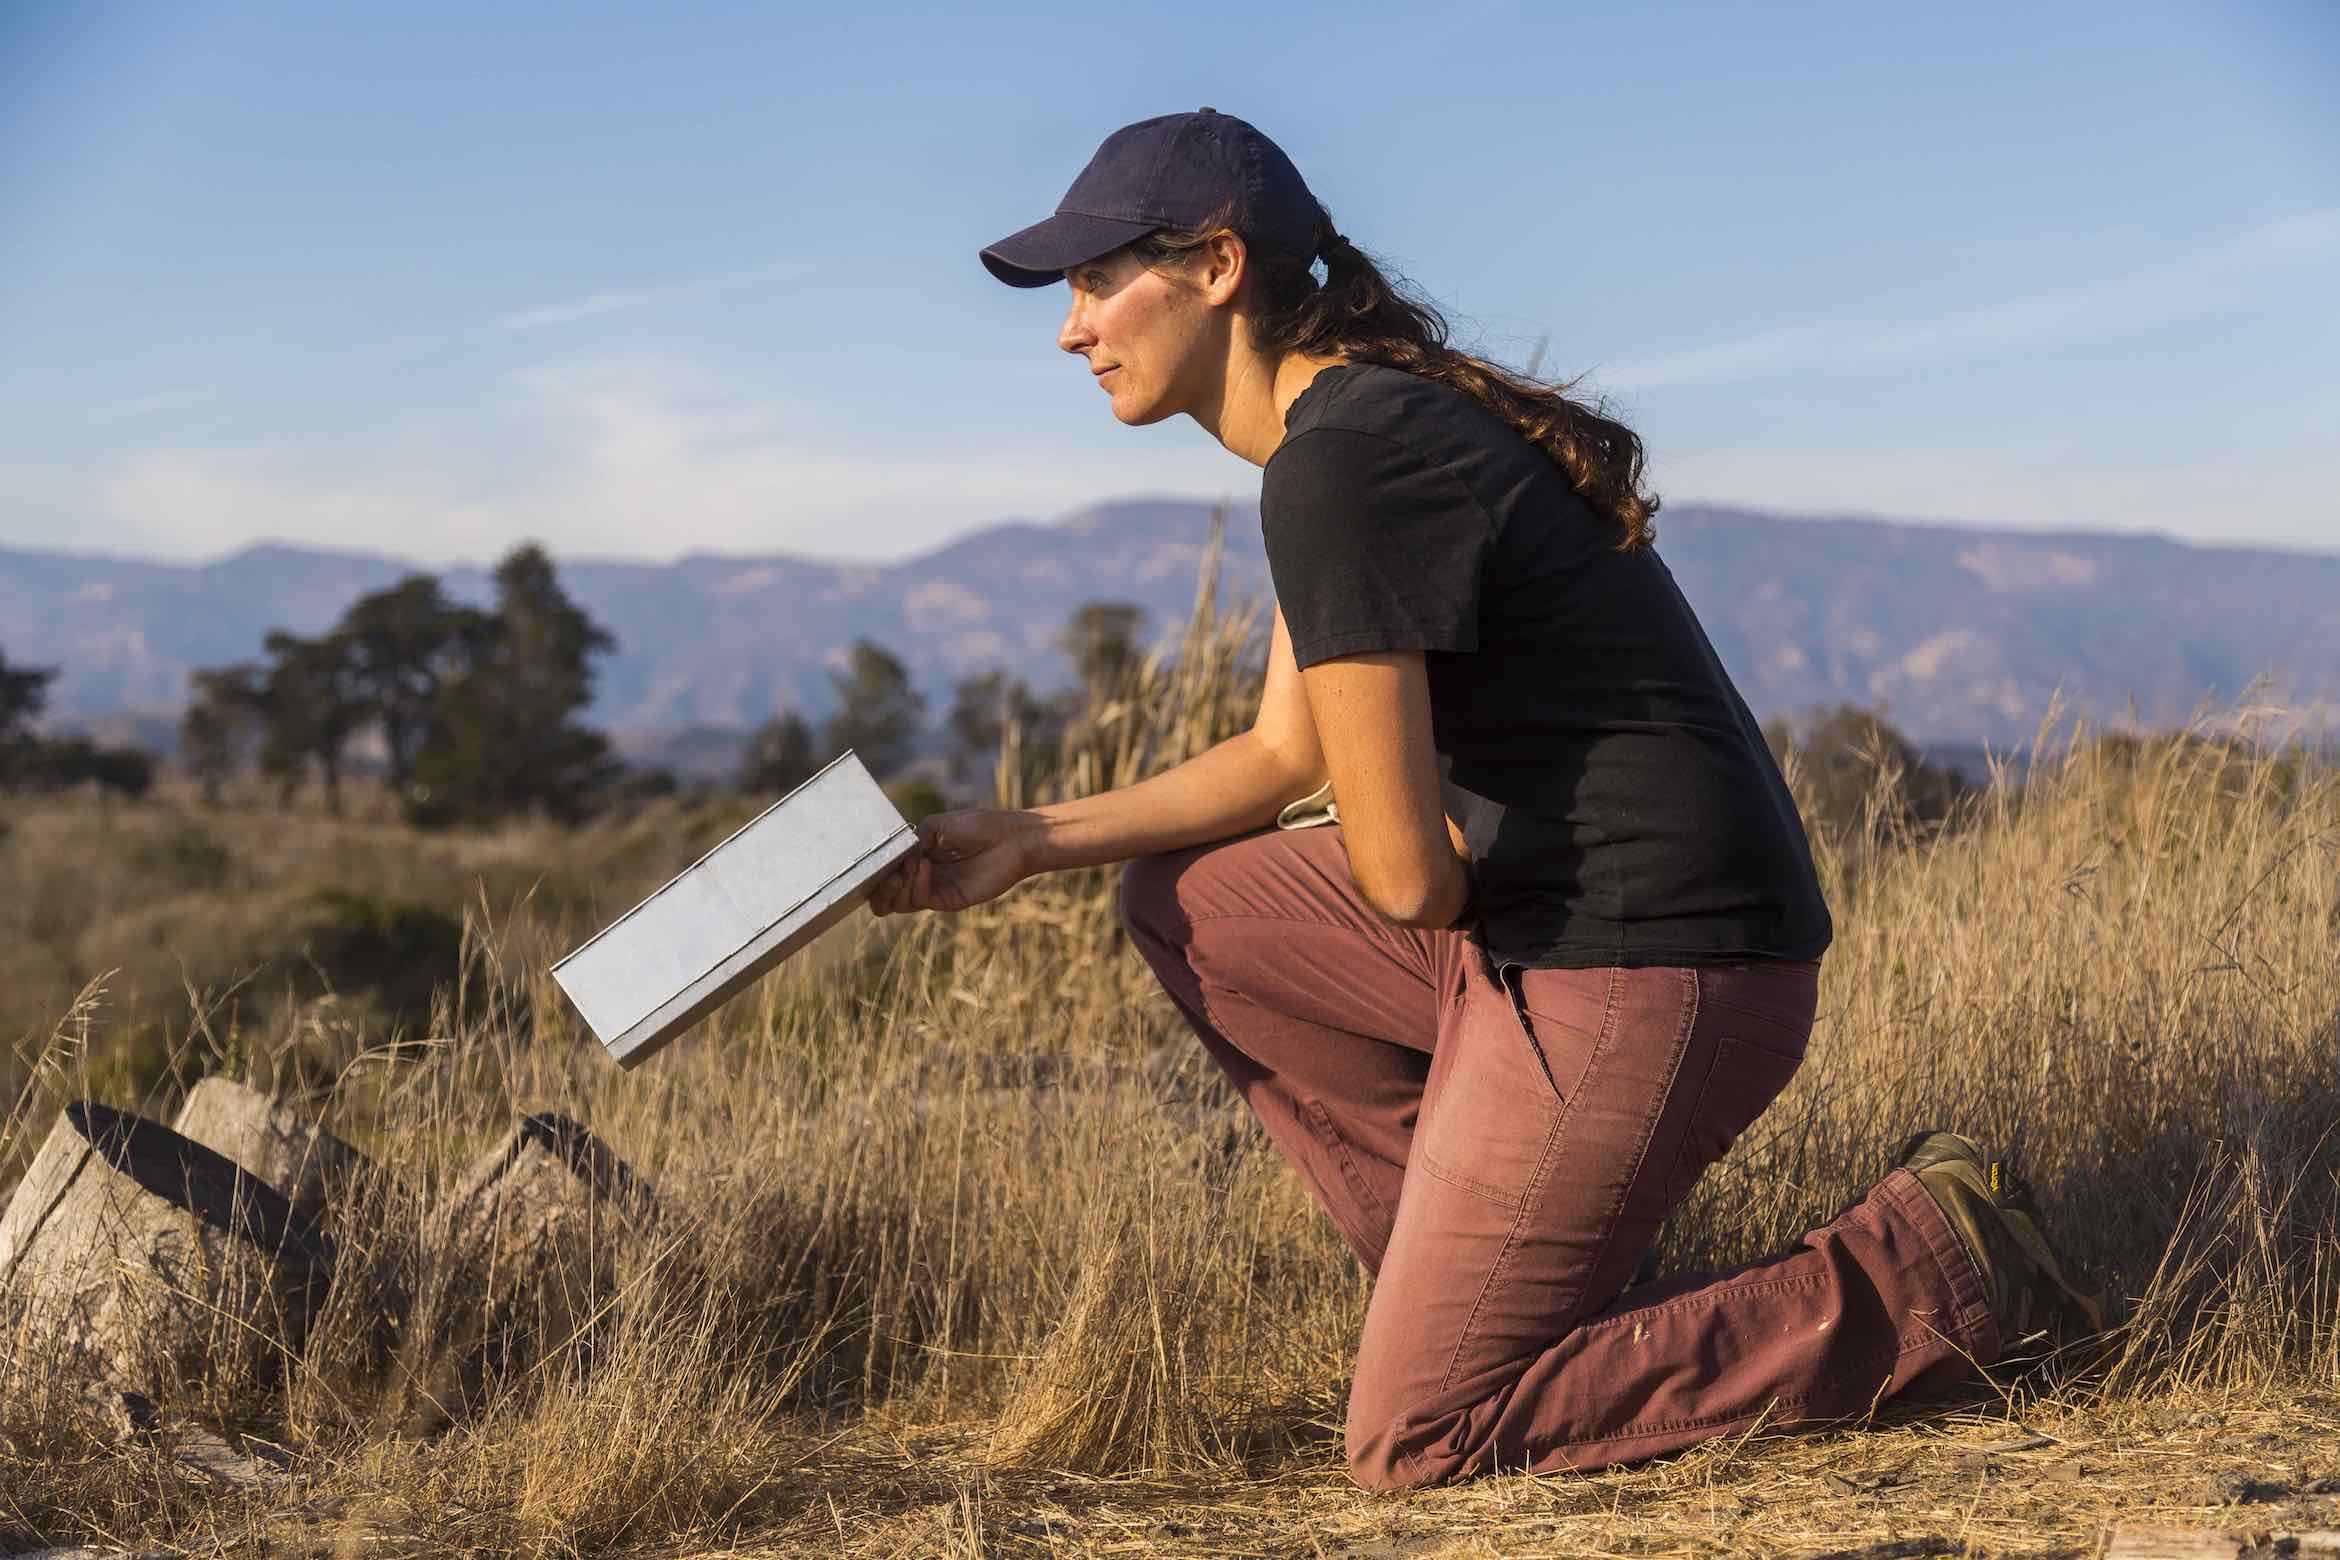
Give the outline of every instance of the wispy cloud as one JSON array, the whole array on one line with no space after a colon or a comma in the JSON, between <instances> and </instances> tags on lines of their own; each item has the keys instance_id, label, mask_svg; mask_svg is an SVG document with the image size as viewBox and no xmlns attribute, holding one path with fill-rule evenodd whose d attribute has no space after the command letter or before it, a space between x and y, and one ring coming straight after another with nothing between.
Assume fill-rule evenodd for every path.
<instances>
[{"instance_id":1,"label":"wispy cloud","mask_svg":"<svg viewBox=\"0 0 2340 1560\"><path fill-rule=\"evenodd\" d=\"M629 356L532 369L514 377L518 412L548 451L519 487L494 489L439 472L353 478L304 470L297 450L272 448L166 448L132 457L103 487L102 505L140 548L174 556L211 556L265 536L388 552L421 561L483 560L522 536L538 537L561 554L668 558L686 550L785 551L840 557L902 556L940 543L971 526L1011 516L1046 517L1107 497L1137 492L1248 492L1257 477L1222 450L1162 447L1139 453L1106 439L1048 458L918 458L893 450L840 450L806 432L813 419L788 402L741 394L675 361Z\"/></svg>"},{"instance_id":2,"label":"wispy cloud","mask_svg":"<svg viewBox=\"0 0 2340 1560\"><path fill-rule=\"evenodd\" d=\"M412 556L418 552L474 555L488 548L451 546L465 536L507 538L503 517L489 508L450 497L312 479L290 472L280 453L265 449L167 448L140 453L103 487L103 506L127 533L125 539L145 553L182 557L214 556L260 539L279 539Z\"/></svg>"},{"instance_id":3,"label":"wispy cloud","mask_svg":"<svg viewBox=\"0 0 2340 1560\"><path fill-rule=\"evenodd\" d=\"M683 307L755 286L780 283L805 273L807 267L788 261L714 276L624 288L608 288L569 298L507 311L483 322L468 323L436 333L417 333L356 347L342 354L338 361L344 369L380 369L425 361L480 341L544 331L611 317Z\"/></svg>"},{"instance_id":4,"label":"wispy cloud","mask_svg":"<svg viewBox=\"0 0 2340 1560\"><path fill-rule=\"evenodd\" d=\"M2250 280L2276 269L2340 258L2340 208L2322 208L2271 221L2114 274L1918 317L1834 317L1783 324L1703 346L1628 358L1596 371L1592 378L1606 389L1637 391L1847 368L1861 370L1909 362L2051 346L2126 334L2218 311L2248 300L2242 289Z\"/></svg>"},{"instance_id":5,"label":"wispy cloud","mask_svg":"<svg viewBox=\"0 0 2340 1560\"><path fill-rule=\"evenodd\" d=\"M628 288L612 288L512 311L497 317L496 328L509 332L525 332L564 326L617 315L654 311L688 305L754 286L776 283L804 273L804 266L781 263L727 275Z\"/></svg>"}]
</instances>

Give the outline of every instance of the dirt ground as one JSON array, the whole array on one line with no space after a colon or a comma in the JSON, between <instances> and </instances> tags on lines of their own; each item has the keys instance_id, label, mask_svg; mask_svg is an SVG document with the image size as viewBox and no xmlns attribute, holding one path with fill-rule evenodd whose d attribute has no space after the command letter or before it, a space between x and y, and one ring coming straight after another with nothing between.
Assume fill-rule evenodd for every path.
<instances>
[{"instance_id":1,"label":"dirt ground","mask_svg":"<svg viewBox=\"0 0 2340 1560\"><path fill-rule=\"evenodd\" d=\"M1335 1437L1286 1448L1248 1481L1110 1479L984 1467L985 1426L883 1434L866 1428L777 1447L768 1476L726 1526L743 1537L727 1545L670 1547L672 1556L1217 1556L1416 1560L1468 1556L1752 1556L1823 1560L1911 1560L1924 1556L2095 1560L2118 1527L2220 1530L2275 1556L2282 1535L2340 1528L2340 1394L2313 1392L2249 1402L2207 1396L2091 1412L2048 1406L2018 1415L1994 1401L1839 1433L1730 1440L1657 1464L1584 1476L1504 1477L1398 1497L1361 1495L1341 1474ZM411 1510L363 1468L300 1468L241 1495L214 1492L205 1539L185 1553L309 1560L481 1553L461 1540L461 1512ZM196 1480L168 1457L157 1457L157 1479Z\"/></svg>"},{"instance_id":2,"label":"dirt ground","mask_svg":"<svg viewBox=\"0 0 2340 1560\"><path fill-rule=\"evenodd\" d=\"M2095 1557L2117 1523L2275 1532L2340 1527L2340 1397L2246 1408L2214 1402L2165 1406L2109 1418L2062 1412L2010 1420L2001 1408L1873 1431L1716 1445L1656 1466L1585 1476L1503 1478L1400 1497L1366 1497L1347 1485L1328 1442L1322 1472L1212 1489L993 1477L920 1504L916 1471L943 1450L904 1443L893 1499L873 1480L866 1512L839 1511L823 1535L820 1513L803 1513L788 1543L738 1553L896 1555L939 1553L1389 1557L1677 1555L1836 1557Z\"/></svg>"}]
</instances>

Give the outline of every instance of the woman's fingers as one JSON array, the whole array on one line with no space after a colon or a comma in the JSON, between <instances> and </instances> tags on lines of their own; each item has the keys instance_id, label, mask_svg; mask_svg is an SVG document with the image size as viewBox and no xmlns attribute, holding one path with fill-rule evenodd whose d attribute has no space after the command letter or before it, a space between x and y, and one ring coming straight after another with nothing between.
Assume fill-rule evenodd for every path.
<instances>
[{"instance_id":1,"label":"woman's fingers","mask_svg":"<svg viewBox=\"0 0 2340 1560\"><path fill-rule=\"evenodd\" d=\"M915 853L891 867L876 880L868 902L873 913L879 915L900 914L912 907L908 899L913 880L913 870L920 859Z\"/></svg>"},{"instance_id":2,"label":"woman's fingers","mask_svg":"<svg viewBox=\"0 0 2340 1560\"><path fill-rule=\"evenodd\" d=\"M997 831L987 834L982 814L934 815L920 824L917 847L878 879L867 902L874 915L892 915L924 910L960 911L999 892L988 884L999 864Z\"/></svg>"},{"instance_id":3,"label":"woman's fingers","mask_svg":"<svg viewBox=\"0 0 2340 1560\"><path fill-rule=\"evenodd\" d=\"M907 857L880 877L873 887L868 903L873 913L878 915L901 914L915 910L935 908L932 886L933 863L921 852Z\"/></svg>"}]
</instances>

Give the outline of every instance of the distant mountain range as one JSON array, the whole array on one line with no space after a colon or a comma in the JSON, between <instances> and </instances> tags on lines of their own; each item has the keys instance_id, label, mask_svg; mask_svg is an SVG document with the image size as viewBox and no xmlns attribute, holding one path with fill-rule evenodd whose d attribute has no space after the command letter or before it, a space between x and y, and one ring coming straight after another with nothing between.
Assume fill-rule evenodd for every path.
<instances>
[{"instance_id":1,"label":"distant mountain range","mask_svg":"<svg viewBox=\"0 0 2340 1560\"><path fill-rule=\"evenodd\" d=\"M2098 718L2173 724L2205 700L2230 701L2261 673L2294 710L2340 711L2340 555L2198 546L2157 538L1806 518L1684 504L1660 516L1658 545L1749 703L1763 716L1847 701L1884 706L1898 727L1930 744L2013 743L2028 737L2060 684L2066 708ZM783 706L820 714L830 703L826 673L855 637L872 637L901 655L940 713L955 679L997 665L1046 688L1070 679L1055 640L1076 606L1098 598L1141 603L1158 633L1176 631L1192 604L1210 511L1195 502L1135 501L1100 505L1055 524L999 523L900 564L835 563L796 556L688 556L670 564L559 559L564 585L618 640L602 668L594 718L639 751L657 734L754 725ZM162 733L182 703L188 670L256 656L269 628L320 632L358 595L391 583L414 566L390 557L262 544L200 566L61 552L0 550L0 648L12 662L61 665L52 718ZM1232 597L1267 593L1267 574L1255 511L1228 514L1224 588ZM477 567L438 571L457 597L485 601L489 580Z\"/></svg>"}]
</instances>

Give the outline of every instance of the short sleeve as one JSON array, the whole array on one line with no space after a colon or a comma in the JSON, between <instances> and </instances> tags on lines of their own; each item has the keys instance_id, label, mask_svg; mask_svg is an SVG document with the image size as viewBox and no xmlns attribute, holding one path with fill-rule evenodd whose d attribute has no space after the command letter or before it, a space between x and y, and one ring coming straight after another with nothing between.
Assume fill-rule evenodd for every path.
<instances>
[{"instance_id":1,"label":"short sleeve","mask_svg":"<svg viewBox=\"0 0 2340 1560\"><path fill-rule=\"evenodd\" d=\"M1279 446L1265 469L1261 493L1262 526L1272 583L1291 635L1296 662L1302 667L1343 655L1392 650L1475 651L1479 644L1478 622L1484 565L1494 543L1494 523L1462 482L1401 442L1374 433L1317 427L1300 433Z\"/></svg>"}]
</instances>

